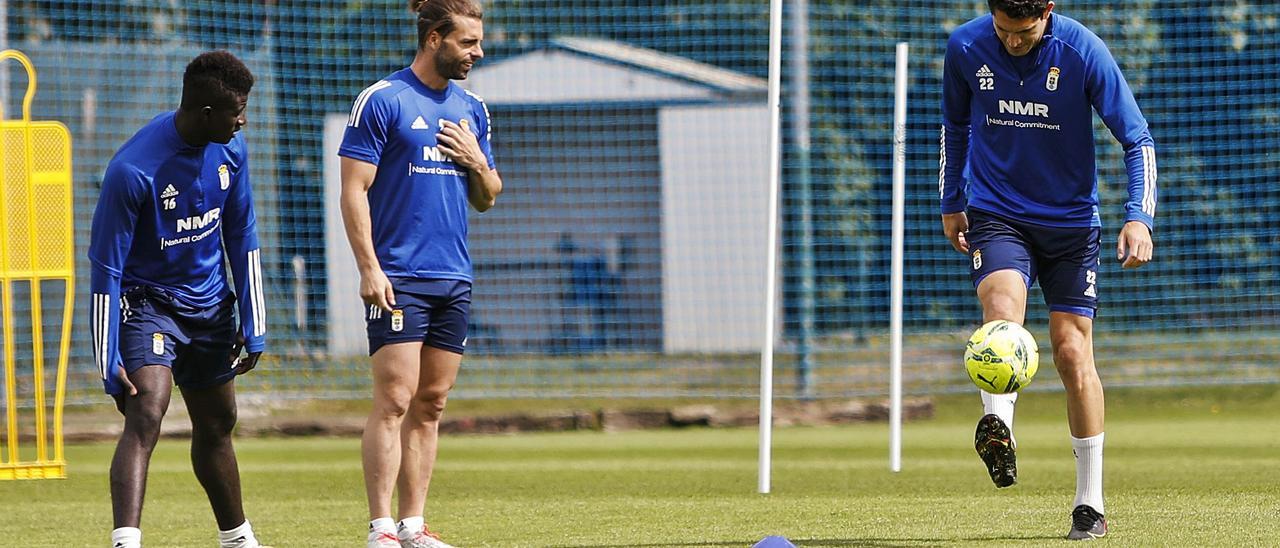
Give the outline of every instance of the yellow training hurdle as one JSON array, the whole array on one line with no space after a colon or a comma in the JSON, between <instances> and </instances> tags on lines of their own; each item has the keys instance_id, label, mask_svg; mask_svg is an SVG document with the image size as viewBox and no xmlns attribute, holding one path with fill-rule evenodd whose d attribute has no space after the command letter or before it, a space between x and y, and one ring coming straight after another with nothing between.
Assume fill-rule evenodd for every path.
<instances>
[{"instance_id":1,"label":"yellow training hurdle","mask_svg":"<svg viewBox=\"0 0 1280 548\"><path fill-rule=\"evenodd\" d=\"M63 449L63 410L74 294L74 260L71 139L67 127L57 121L31 121L31 107L37 84L36 72L28 56L16 50L0 50L0 63L11 58L24 66L28 77L20 120L6 120L0 104L0 209L0 303L2 308L5 421L5 447L0 452L0 480L15 479L66 478L66 465ZM47 418L47 391L45 375L45 341L41 298L42 282L63 282L63 311L58 351L52 423ZM25 378L18 375L16 337L29 337L31 348L29 387L34 422L26 429L19 428L19 411L23 406L18 388ZM18 318L14 315L15 288L28 285L31 314L29 332L14 333ZM20 452L22 439L34 439L34 451Z\"/></svg>"}]
</instances>

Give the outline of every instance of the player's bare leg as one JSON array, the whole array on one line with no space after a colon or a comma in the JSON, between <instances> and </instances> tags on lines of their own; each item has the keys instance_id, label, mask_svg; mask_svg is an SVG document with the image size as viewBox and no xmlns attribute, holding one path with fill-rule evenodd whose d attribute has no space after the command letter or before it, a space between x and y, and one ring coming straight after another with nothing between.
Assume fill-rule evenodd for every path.
<instances>
[{"instance_id":1,"label":"player's bare leg","mask_svg":"<svg viewBox=\"0 0 1280 548\"><path fill-rule=\"evenodd\" d=\"M1073 525L1066 538L1077 540L1084 540L1104 536L1107 532L1102 493L1102 450L1104 438L1104 399L1103 390L1094 362L1091 318L1063 312L1050 312L1050 333L1053 346L1055 364L1067 394L1068 417L1077 469L1077 483L1072 520Z\"/></svg>"},{"instance_id":2,"label":"player's bare leg","mask_svg":"<svg viewBox=\"0 0 1280 548\"><path fill-rule=\"evenodd\" d=\"M373 354L373 403L362 438L362 463L371 520L391 517L390 503L401 463L401 425L418 385L421 342L407 342L384 345Z\"/></svg>"},{"instance_id":3,"label":"player's bare leg","mask_svg":"<svg viewBox=\"0 0 1280 548\"><path fill-rule=\"evenodd\" d=\"M994 484L998 487L1008 487L1015 484L1017 476L1015 445L1012 433L1013 415L1017 394L994 395L980 390L985 415L979 420L975 433L975 449L983 461ZM1005 320L1020 324L1024 323L1027 292L1026 283L1021 273L1013 269L996 271L983 278L976 289L983 308L983 323L998 320Z\"/></svg>"},{"instance_id":4,"label":"player's bare leg","mask_svg":"<svg viewBox=\"0 0 1280 548\"><path fill-rule=\"evenodd\" d=\"M125 416L125 424L117 445L110 469L110 488L113 510L114 528L130 527L138 529L145 493L149 461L160 434L161 425L170 401L172 389L172 372L167 366L147 365L136 370L128 376L138 392L135 396L119 395L115 396L117 407Z\"/></svg>"},{"instance_id":5,"label":"player's bare leg","mask_svg":"<svg viewBox=\"0 0 1280 548\"><path fill-rule=\"evenodd\" d=\"M978 297L983 309L983 323L998 320L1007 320L1020 325L1024 323L1027 293L1026 283L1021 273L1015 270L999 270L988 275L980 282L977 288Z\"/></svg>"},{"instance_id":6,"label":"player's bare leg","mask_svg":"<svg viewBox=\"0 0 1280 548\"><path fill-rule=\"evenodd\" d=\"M224 531L232 529L246 522L242 502L240 478L231 435L237 419L234 384L233 380L222 385L201 390L181 389L192 423L191 461L196 476L208 496L219 529Z\"/></svg>"},{"instance_id":7,"label":"player's bare leg","mask_svg":"<svg viewBox=\"0 0 1280 548\"><path fill-rule=\"evenodd\" d=\"M1064 312L1050 312L1050 331L1055 365L1066 391L1069 423L1072 436L1078 438L1092 437L1104 431L1104 402L1103 389L1095 367L1093 352L1092 319Z\"/></svg>"},{"instance_id":8,"label":"player's bare leg","mask_svg":"<svg viewBox=\"0 0 1280 548\"><path fill-rule=\"evenodd\" d=\"M445 408L449 391L454 386L463 355L451 351L424 345L421 352L421 370L417 390L401 428L402 449L400 471L397 482L398 500L398 519L408 521L406 529L401 536L402 544L409 538L426 535L425 527L417 522L424 514L425 503L437 453L439 422Z\"/></svg>"}]
</instances>

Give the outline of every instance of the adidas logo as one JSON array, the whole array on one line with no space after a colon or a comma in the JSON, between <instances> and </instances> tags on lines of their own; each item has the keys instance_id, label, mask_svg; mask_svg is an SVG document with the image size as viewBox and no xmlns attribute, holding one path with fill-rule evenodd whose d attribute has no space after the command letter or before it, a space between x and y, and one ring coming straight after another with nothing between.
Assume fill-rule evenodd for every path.
<instances>
[{"instance_id":1,"label":"adidas logo","mask_svg":"<svg viewBox=\"0 0 1280 548\"><path fill-rule=\"evenodd\" d=\"M420 115L412 122L411 129L419 130L422 129L430 129L430 127Z\"/></svg>"},{"instance_id":2,"label":"adidas logo","mask_svg":"<svg viewBox=\"0 0 1280 548\"><path fill-rule=\"evenodd\" d=\"M180 193L170 183L163 191L160 197L164 199L175 197Z\"/></svg>"},{"instance_id":3,"label":"adidas logo","mask_svg":"<svg viewBox=\"0 0 1280 548\"><path fill-rule=\"evenodd\" d=\"M976 73L976 77L994 77L994 74L985 63Z\"/></svg>"}]
</instances>

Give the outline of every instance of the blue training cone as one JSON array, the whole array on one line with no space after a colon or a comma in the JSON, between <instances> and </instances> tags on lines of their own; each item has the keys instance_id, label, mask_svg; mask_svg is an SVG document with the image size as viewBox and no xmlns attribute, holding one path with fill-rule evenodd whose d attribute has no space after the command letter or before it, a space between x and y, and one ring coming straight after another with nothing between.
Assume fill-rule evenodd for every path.
<instances>
[{"instance_id":1,"label":"blue training cone","mask_svg":"<svg viewBox=\"0 0 1280 548\"><path fill-rule=\"evenodd\" d=\"M797 548L787 538L780 536L767 536L759 542L755 544L752 548Z\"/></svg>"}]
</instances>

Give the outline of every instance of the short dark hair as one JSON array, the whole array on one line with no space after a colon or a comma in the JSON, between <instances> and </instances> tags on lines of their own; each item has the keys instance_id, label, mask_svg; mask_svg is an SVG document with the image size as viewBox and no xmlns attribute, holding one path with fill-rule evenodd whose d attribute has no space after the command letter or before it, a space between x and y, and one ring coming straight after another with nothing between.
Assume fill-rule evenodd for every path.
<instances>
[{"instance_id":1,"label":"short dark hair","mask_svg":"<svg viewBox=\"0 0 1280 548\"><path fill-rule=\"evenodd\" d=\"M184 74L181 107L185 109L198 109L204 106L216 104L220 106L233 105L241 98L248 96L254 83L254 78L245 64L233 54L223 49L200 54L187 65Z\"/></svg>"},{"instance_id":2,"label":"short dark hair","mask_svg":"<svg viewBox=\"0 0 1280 548\"><path fill-rule=\"evenodd\" d=\"M454 27L456 17L470 17L479 20L483 20L483 12L481 6L474 0L410 0L410 7L416 7L418 36L418 49L425 47L427 37L432 31L437 32L443 37L447 37Z\"/></svg>"},{"instance_id":3,"label":"short dark hair","mask_svg":"<svg viewBox=\"0 0 1280 548\"><path fill-rule=\"evenodd\" d=\"M1047 8L1049 0L988 0L988 4L990 9L993 13L998 10L1010 18L1020 20L1034 17L1039 18Z\"/></svg>"}]
</instances>

